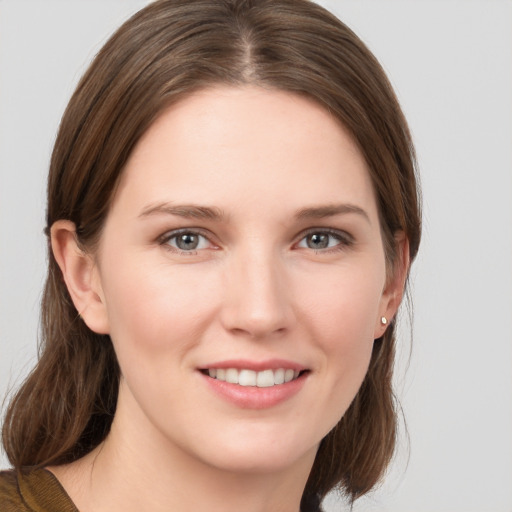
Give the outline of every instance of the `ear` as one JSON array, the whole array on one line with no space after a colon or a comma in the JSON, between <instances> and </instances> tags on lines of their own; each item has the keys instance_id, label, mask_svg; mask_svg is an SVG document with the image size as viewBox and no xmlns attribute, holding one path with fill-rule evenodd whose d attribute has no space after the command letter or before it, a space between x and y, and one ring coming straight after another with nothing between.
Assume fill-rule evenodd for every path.
<instances>
[{"instance_id":1,"label":"ear","mask_svg":"<svg viewBox=\"0 0 512 512\"><path fill-rule=\"evenodd\" d=\"M61 270L66 285L72 300L79 314L88 327L93 331L99 334L109 334L109 328L108 317L98 269L92 256L81 249L77 241L75 224L67 220L58 220L51 226L51 243L53 254Z\"/></svg>"},{"instance_id":2,"label":"ear","mask_svg":"<svg viewBox=\"0 0 512 512\"><path fill-rule=\"evenodd\" d=\"M381 297L379 312L375 325L374 339L380 338L385 332L389 324L394 317L402 300L405 288L405 285L410 265L409 246L409 241L403 232L399 231L395 236L395 241L397 249L396 254L396 258L392 268L390 269L385 288Z\"/></svg>"}]
</instances>

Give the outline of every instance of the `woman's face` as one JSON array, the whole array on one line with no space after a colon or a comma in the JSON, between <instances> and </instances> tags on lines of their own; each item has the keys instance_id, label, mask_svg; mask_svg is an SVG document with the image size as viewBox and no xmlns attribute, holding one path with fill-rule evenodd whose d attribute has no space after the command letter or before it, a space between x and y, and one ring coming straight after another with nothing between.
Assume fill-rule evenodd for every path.
<instances>
[{"instance_id":1,"label":"woman's face","mask_svg":"<svg viewBox=\"0 0 512 512\"><path fill-rule=\"evenodd\" d=\"M198 92L168 109L145 134L130 157L111 207L96 256L94 285L105 310L105 329L111 336L122 372L116 421L127 432L141 436L149 446L156 446L214 467L240 471L269 471L314 458L318 444L346 411L367 372L374 339L382 335L381 316L392 316L390 298L394 291L386 283L386 268L375 198L367 167L357 146L337 121L315 102L290 93L253 87L236 88L220 87Z\"/></svg>"}]
</instances>

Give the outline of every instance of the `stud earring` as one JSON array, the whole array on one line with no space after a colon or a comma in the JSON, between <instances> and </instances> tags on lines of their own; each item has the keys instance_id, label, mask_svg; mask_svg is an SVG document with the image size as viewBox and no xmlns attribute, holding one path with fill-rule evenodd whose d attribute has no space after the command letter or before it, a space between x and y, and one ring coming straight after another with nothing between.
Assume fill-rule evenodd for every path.
<instances>
[{"instance_id":1,"label":"stud earring","mask_svg":"<svg viewBox=\"0 0 512 512\"><path fill-rule=\"evenodd\" d=\"M381 325L383 325L383 326L387 325L388 321L386 317L382 316L380 322L381 320Z\"/></svg>"}]
</instances>

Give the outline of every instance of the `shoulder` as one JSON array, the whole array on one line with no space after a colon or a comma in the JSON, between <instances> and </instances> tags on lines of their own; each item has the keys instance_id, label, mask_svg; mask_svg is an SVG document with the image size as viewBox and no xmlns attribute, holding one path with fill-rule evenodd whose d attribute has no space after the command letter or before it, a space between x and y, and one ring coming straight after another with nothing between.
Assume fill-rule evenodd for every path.
<instances>
[{"instance_id":1,"label":"shoulder","mask_svg":"<svg viewBox=\"0 0 512 512\"><path fill-rule=\"evenodd\" d=\"M0 471L0 512L50 512L54 511L67 512L78 512L78 511L54 475L48 471L43 469L31 470L27 469L19 472L13 470L5 471Z\"/></svg>"},{"instance_id":2,"label":"shoulder","mask_svg":"<svg viewBox=\"0 0 512 512\"><path fill-rule=\"evenodd\" d=\"M3 512L12 512L27 511L31 510L24 504L20 491L16 472L13 470L8 471L0 471L0 509Z\"/></svg>"}]
</instances>

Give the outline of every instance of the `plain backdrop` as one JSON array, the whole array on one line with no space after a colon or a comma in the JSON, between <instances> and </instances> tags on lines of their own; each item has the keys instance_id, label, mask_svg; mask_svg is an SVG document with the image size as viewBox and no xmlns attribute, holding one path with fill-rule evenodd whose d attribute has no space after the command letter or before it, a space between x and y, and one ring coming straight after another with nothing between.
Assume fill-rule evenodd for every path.
<instances>
[{"instance_id":1,"label":"plain backdrop","mask_svg":"<svg viewBox=\"0 0 512 512\"><path fill-rule=\"evenodd\" d=\"M403 435L397 457L382 487L356 504L355 511L432 512L512 512L512 1L502 0L328 0L322 2L355 30L379 58L395 86L414 135L421 170L424 199L424 237L411 279L414 307L413 342L406 322L403 326L396 384L406 417L410 442ZM38 311L45 271L44 190L50 152L61 114L78 79L88 62L113 30L147 0L0 0L0 397L19 381L35 362L38 325ZM329 512L339 509L336 497L331 497L326 507ZM0 466L9 465L3 457Z\"/></svg>"}]
</instances>

